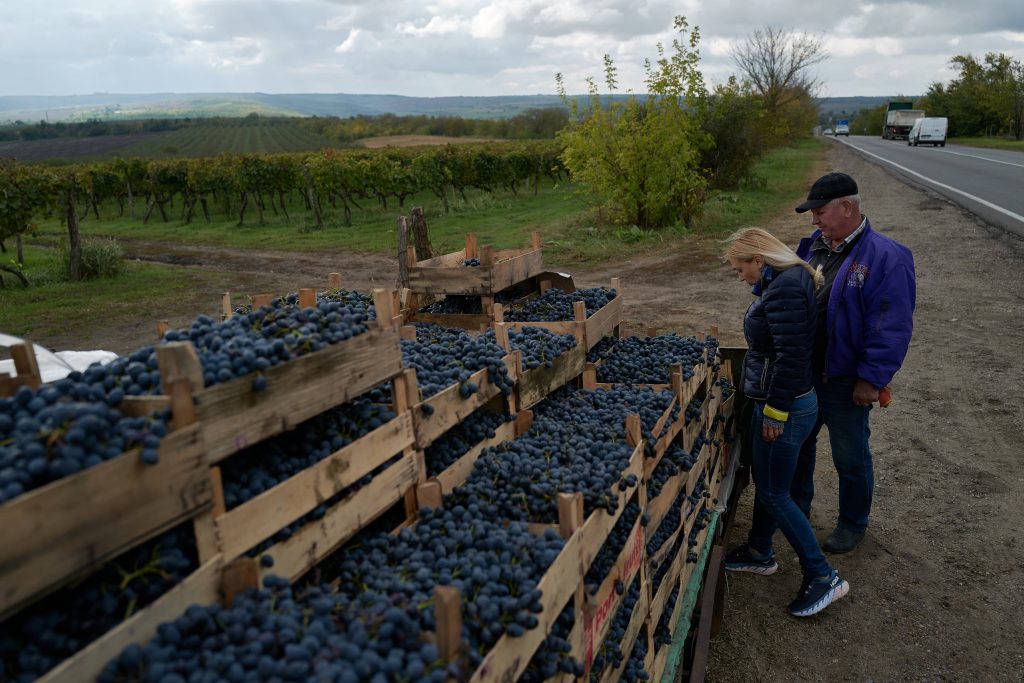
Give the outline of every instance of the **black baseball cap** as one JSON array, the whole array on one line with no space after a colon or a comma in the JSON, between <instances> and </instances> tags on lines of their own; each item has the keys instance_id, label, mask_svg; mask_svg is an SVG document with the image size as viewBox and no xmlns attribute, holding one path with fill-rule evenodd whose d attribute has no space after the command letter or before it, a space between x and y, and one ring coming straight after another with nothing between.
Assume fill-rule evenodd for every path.
<instances>
[{"instance_id":1,"label":"black baseball cap","mask_svg":"<svg viewBox=\"0 0 1024 683\"><path fill-rule=\"evenodd\" d=\"M858 194L858 187L853 178L844 173L834 172L825 175L818 179L812 186L808 194L807 201L796 207L795 212L802 213L820 207L835 199Z\"/></svg>"}]
</instances>

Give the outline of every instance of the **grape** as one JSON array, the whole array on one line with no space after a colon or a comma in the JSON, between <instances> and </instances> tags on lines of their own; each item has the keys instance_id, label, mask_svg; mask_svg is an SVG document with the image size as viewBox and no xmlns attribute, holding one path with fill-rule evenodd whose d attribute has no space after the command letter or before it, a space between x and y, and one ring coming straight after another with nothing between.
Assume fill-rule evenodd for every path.
<instances>
[{"instance_id":1,"label":"grape","mask_svg":"<svg viewBox=\"0 0 1024 683\"><path fill-rule=\"evenodd\" d=\"M465 662L441 660L437 646L425 640L415 604L399 596L365 592L354 598L331 593L328 586L314 586L297 593L280 577L268 576L263 590L250 589L236 597L231 607L192 605L176 620L161 625L153 639L145 646L131 645L105 667L98 679L99 683L187 680L271 681L276 680L324 680L357 683L364 681L407 681L419 683L445 683L449 676L462 681L467 677Z\"/></svg>"},{"instance_id":2,"label":"grape","mask_svg":"<svg viewBox=\"0 0 1024 683\"><path fill-rule=\"evenodd\" d=\"M597 368L597 381L605 383L637 383L666 384L671 381L670 365L681 364L683 368L683 379L690 379L694 374L695 368L702 363L706 343L695 338L670 334L652 337L603 338L588 354L588 362L603 361Z\"/></svg>"},{"instance_id":3,"label":"grape","mask_svg":"<svg viewBox=\"0 0 1024 683\"><path fill-rule=\"evenodd\" d=\"M454 384L459 384L466 388L467 393L462 398L467 398L476 391L467 382L473 373L486 368L490 380L505 396L511 392L512 384L507 368L503 360L505 353L495 342L493 336L481 335L475 337L464 331L444 328L436 325L418 324L416 328L416 340L401 340L404 367L416 370L418 383L423 398L427 398ZM381 388L370 396L375 400L384 400L389 394L389 389Z\"/></svg>"},{"instance_id":4,"label":"grape","mask_svg":"<svg viewBox=\"0 0 1024 683\"><path fill-rule=\"evenodd\" d=\"M169 429L170 411L160 411L144 417L127 417L116 408L123 395L108 396L102 386L82 379L82 373L73 373L69 377L33 390L27 387L20 387L13 397L0 399L0 503L16 498L26 492L92 467L137 447L141 449L140 459L147 465L158 462L160 441Z\"/></svg>"},{"instance_id":5,"label":"grape","mask_svg":"<svg viewBox=\"0 0 1024 683\"><path fill-rule=\"evenodd\" d=\"M0 661L2 665L2 681L33 681L141 609L147 606L184 579L198 567L191 522L175 528L122 554L82 581L36 602L0 624Z\"/></svg>"},{"instance_id":6,"label":"grape","mask_svg":"<svg viewBox=\"0 0 1024 683\"><path fill-rule=\"evenodd\" d=\"M585 302L588 318L606 305L617 296L616 289L601 287L579 290L570 294L554 287L538 297L521 302L514 303L505 309L505 319L510 322L549 322L574 320L573 303L579 301Z\"/></svg>"},{"instance_id":7,"label":"grape","mask_svg":"<svg viewBox=\"0 0 1024 683\"><path fill-rule=\"evenodd\" d=\"M625 634L633 615L633 611L640 596L640 574L637 573L614 616L603 644L595 655L591 668L590 675L590 683L597 683L603 675L606 668L615 669L621 666L624 657L621 647Z\"/></svg>"},{"instance_id":8,"label":"grape","mask_svg":"<svg viewBox=\"0 0 1024 683\"><path fill-rule=\"evenodd\" d=\"M616 522L588 570L584 582L591 596L596 594L602 583L614 567L619 555L630 539L630 535L641 512L638 503L630 501L625 507L622 514Z\"/></svg>"},{"instance_id":9,"label":"grape","mask_svg":"<svg viewBox=\"0 0 1024 683\"><path fill-rule=\"evenodd\" d=\"M496 429L513 418L481 408L475 411L463 421L449 430L425 449L425 457L428 476L436 476L451 466L474 447L484 440L494 438Z\"/></svg>"},{"instance_id":10,"label":"grape","mask_svg":"<svg viewBox=\"0 0 1024 683\"><path fill-rule=\"evenodd\" d=\"M428 631L436 627L432 604L433 589L439 585L450 585L460 590L462 596L463 638L470 645L469 659L474 668L480 663L483 654L505 633L513 636L523 630L537 628L541 594L537 587L544 573L557 556L565 542L551 529L539 536L529 533L527 524L519 522L505 522L493 507L471 498L463 505L449 497L444 508L421 510L419 523L392 536L385 534L361 538L359 543L328 559L338 568L338 592L353 597L365 591L391 595L401 595L417 606L420 625Z\"/></svg>"},{"instance_id":11,"label":"grape","mask_svg":"<svg viewBox=\"0 0 1024 683\"><path fill-rule=\"evenodd\" d=\"M558 335L544 328L528 326L519 331L511 329L507 333L511 348L522 352L523 366L528 370L543 366L549 368L553 367L554 359L577 346L576 336L569 334ZM489 330L487 334L494 337L494 330Z\"/></svg>"},{"instance_id":12,"label":"grape","mask_svg":"<svg viewBox=\"0 0 1024 683\"><path fill-rule=\"evenodd\" d=\"M620 679L621 683L636 683L650 680L650 673L644 668L644 664L648 650L647 638L639 637L636 641L627 663Z\"/></svg>"}]
</instances>

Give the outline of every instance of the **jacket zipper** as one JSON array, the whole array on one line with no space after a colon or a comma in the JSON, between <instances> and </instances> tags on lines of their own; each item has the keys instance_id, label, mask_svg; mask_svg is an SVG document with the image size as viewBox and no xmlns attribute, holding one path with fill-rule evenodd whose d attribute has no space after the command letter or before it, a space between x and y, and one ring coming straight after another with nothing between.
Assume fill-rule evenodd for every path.
<instances>
[{"instance_id":1,"label":"jacket zipper","mask_svg":"<svg viewBox=\"0 0 1024 683\"><path fill-rule=\"evenodd\" d=\"M770 361L768 357L765 358L765 360L761 380L761 389L766 389L766 383L769 366Z\"/></svg>"}]
</instances>

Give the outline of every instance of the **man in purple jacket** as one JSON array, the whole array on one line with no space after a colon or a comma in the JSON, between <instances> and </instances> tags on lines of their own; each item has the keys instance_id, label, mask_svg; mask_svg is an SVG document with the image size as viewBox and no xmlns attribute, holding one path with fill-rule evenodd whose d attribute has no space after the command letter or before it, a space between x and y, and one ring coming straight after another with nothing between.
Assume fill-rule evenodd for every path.
<instances>
[{"instance_id":1,"label":"man in purple jacket","mask_svg":"<svg viewBox=\"0 0 1024 683\"><path fill-rule=\"evenodd\" d=\"M846 553L858 546L868 525L874 484L869 421L871 406L879 400L879 391L888 385L905 359L911 337L916 290L913 256L908 248L872 229L868 219L861 214L857 183L845 173L830 173L815 181L805 202L795 209L799 214L811 210L816 231L799 243L797 254L824 273L825 283L817 292L818 319L812 366L819 403L819 417L801 451L803 476L797 478L801 489L792 495L807 513L813 496L813 474L817 436L823 424L828 427L833 460L839 476L839 512L837 525L822 545L825 552Z\"/></svg>"}]
</instances>

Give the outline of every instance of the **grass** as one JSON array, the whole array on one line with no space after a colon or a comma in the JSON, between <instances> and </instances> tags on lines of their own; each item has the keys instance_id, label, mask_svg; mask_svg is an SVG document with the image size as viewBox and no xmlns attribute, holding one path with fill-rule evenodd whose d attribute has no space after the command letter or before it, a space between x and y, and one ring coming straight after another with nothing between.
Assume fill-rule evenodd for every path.
<instances>
[{"instance_id":1,"label":"grass","mask_svg":"<svg viewBox=\"0 0 1024 683\"><path fill-rule=\"evenodd\" d=\"M265 225L259 225L256 213L251 209L247 212L245 225L239 226L237 212L228 217L219 207L211 206L211 222L207 223L200 217L189 224L180 219L180 204L169 210L169 221L165 222L155 212L147 225L141 222L144 207L136 206L136 218L114 216L116 205L103 206L99 222L90 217L79 224L83 235L256 249L304 252L343 249L359 252L395 253L397 246L396 227L398 215L409 215L413 206L423 206L433 247L442 251L454 251L464 244L465 232L475 232L481 244L490 244L498 248L521 247L528 243L530 231L540 229L544 235L567 218L586 209L586 201L568 184L556 185L549 182L543 184L536 197L531 190L520 189L518 197L506 192L497 192L494 196L482 191L467 191L467 200L450 198L450 212L445 214L440 200L428 192L406 200L404 209L391 200L386 210L374 199L359 200L361 208L352 208L352 226L343 226L343 212L328 206L322 229L316 229L312 214L305 210L297 194L292 196L288 208L290 219L269 209L264 210ZM43 234L63 234L64 227L56 220L42 224Z\"/></svg>"},{"instance_id":2,"label":"grass","mask_svg":"<svg viewBox=\"0 0 1024 683\"><path fill-rule=\"evenodd\" d=\"M59 250L27 245L25 252L25 272L30 281L30 287L26 289L5 274L5 286L0 289L0 332L36 338L66 337L77 330L94 329L114 319L147 319L155 317L153 312L171 309L188 300L201 283L227 281L227 277L192 268L184 268L128 262L120 275L110 279L76 283L62 279Z\"/></svg>"},{"instance_id":3,"label":"grass","mask_svg":"<svg viewBox=\"0 0 1024 683\"><path fill-rule=\"evenodd\" d=\"M1017 151L1024 151L1024 140L1017 140L993 137L952 137L947 140L947 144L952 144L984 148L988 148L1003 149Z\"/></svg>"}]
</instances>

